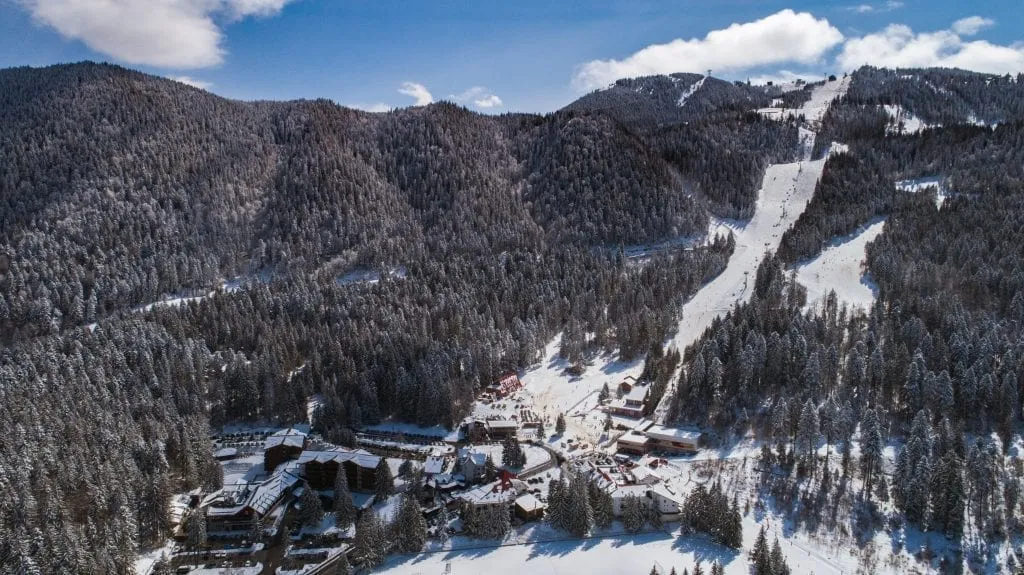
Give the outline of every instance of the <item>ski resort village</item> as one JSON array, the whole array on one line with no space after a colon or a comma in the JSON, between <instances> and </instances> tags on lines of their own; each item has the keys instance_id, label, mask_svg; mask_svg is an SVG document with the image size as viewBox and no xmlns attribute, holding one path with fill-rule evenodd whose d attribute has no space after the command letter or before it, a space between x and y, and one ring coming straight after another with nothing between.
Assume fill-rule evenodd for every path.
<instances>
[{"instance_id":1,"label":"ski resort village","mask_svg":"<svg viewBox=\"0 0 1024 575\"><path fill-rule=\"evenodd\" d=\"M169 572L305 575L372 571L399 574L642 573L819 574L960 572L949 562L954 556L994 574L1013 562L1020 540L978 551L914 524L886 520L918 497L932 498L932 524L981 538L981 524L963 525L964 485L953 478L945 485L943 462L917 468L912 449L887 435L871 409L854 418L849 404L834 398L821 403L775 402L770 414L756 414L771 431L759 436L741 421L732 427L681 424L701 405L689 404L679 385L743 375L694 347L705 336L715 346L730 346L720 322L764 287L763 259L780 249L784 236L808 206L830 157L847 152L842 144L816 142L816 133L829 106L849 89L850 77L832 78L821 83L782 85L772 107L757 111L772 121L799 122L800 156L793 162L767 165L751 218L739 220L712 219L707 235L681 243L631 248L627 255L637 267L660 250L728 241L735 245L726 265L683 303L674 335L639 359L624 362L615 353L568 354L564 333L546 345L540 361L525 369L506 371L476 390L469 416L448 428L418 426L386 419L327 441L323 397L308 396L308 419L283 426L233 424L217 429L210 439L222 476L215 484L174 496L172 507L173 540L137 559L138 575ZM814 310L871 309L879 290L862 266L867 244L880 235L886 220L879 217L786 271L805 293L795 312ZM834 381L839 365L823 351L808 361L801 377L814 382ZM706 88L705 77L688 88L677 104L684 107ZM920 122L888 107L899 116L900 129L918 130ZM801 90L809 93L787 110L782 94ZM948 441L949 428L940 426L937 434L927 433L929 445ZM933 423L920 415L912 432L924 435ZM901 181L899 189L916 194L924 187ZM1006 446L1019 465L1019 439ZM866 374L878 366L865 360L859 369Z\"/></svg>"}]
</instances>

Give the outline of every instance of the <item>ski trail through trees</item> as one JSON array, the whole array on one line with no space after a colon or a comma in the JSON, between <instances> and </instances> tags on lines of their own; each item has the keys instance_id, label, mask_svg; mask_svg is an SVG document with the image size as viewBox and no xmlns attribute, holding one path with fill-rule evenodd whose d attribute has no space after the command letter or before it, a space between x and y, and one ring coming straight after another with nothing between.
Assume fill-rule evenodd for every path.
<instances>
[{"instance_id":1,"label":"ski trail through trees","mask_svg":"<svg viewBox=\"0 0 1024 575\"><path fill-rule=\"evenodd\" d=\"M719 224L718 232L727 231L735 236L736 247L725 270L697 292L683 307L678 332L669 345L683 351L697 340L719 315L724 315L738 303L749 300L757 267L766 253L777 251L783 234L791 226L805 209L814 192L815 186L822 173L825 159L811 160L809 150L813 148L815 131L801 130L801 143L804 159L797 162L769 165L758 193L754 217L745 222ZM811 97L799 111L811 127L817 127L831 102L845 93L849 83L848 77L815 88ZM674 390L669 389L664 395L655 413L655 420L664 420Z\"/></svg>"}]
</instances>

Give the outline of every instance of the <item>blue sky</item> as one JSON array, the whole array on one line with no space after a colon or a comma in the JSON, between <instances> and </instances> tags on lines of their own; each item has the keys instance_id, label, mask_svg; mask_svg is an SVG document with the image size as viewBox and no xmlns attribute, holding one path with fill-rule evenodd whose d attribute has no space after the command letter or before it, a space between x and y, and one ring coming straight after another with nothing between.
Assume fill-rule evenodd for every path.
<instances>
[{"instance_id":1,"label":"blue sky","mask_svg":"<svg viewBox=\"0 0 1024 575\"><path fill-rule=\"evenodd\" d=\"M504 2L325 0L0 0L0 67L91 60L114 62L155 74L187 80L227 97L246 99L329 98L343 104L377 110L450 98L482 112L551 112L584 93L622 76L712 69L716 77L765 79L818 75L852 69L866 62L889 66L948 65L998 73L1024 72L1024 35L1019 0L963 1L765 2L746 0L581 2L560 0Z\"/></svg>"}]
</instances>

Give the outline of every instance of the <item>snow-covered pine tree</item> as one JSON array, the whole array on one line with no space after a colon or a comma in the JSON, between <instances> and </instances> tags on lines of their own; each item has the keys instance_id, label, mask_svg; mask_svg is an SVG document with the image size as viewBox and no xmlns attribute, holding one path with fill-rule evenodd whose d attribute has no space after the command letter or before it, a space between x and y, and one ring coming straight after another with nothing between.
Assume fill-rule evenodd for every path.
<instances>
[{"instance_id":1,"label":"snow-covered pine tree","mask_svg":"<svg viewBox=\"0 0 1024 575\"><path fill-rule=\"evenodd\" d=\"M564 414L560 413L559 412L556 422L555 430L556 434L560 435L565 433L566 428L566 424Z\"/></svg>"},{"instance_id":2,"label":"snow-covered pine tree","mask_svg":"<svg viewBox=\"0 0 1024 575\"><path fill-rule=\"evenodd\" d=\"M193 509L186 518L187 543L190 549L196 550L206 545L207 537L207 524L205 515L201 509Z\"/></svg>"},{"instance_id":3,"label":"snow-covered pine tree","mask_svg":"<svg viewBox=\"0 0 1024 575\"><path fill-rule=\"evenodd\" d=\"M874 408L869 408L864 411L861 423L861 436L860 440L861 452L860 468L864 483L865 495L870 500L876 472L881 468L882 454L883 445L882 441L881 426L878 415Z\"/></svg>"},{"instance_id":4,"label":"snow-covered pine tree","mask_svg":"<svg viewBox=\"0 0 1024 575\"><path fill-rule=\"evenodd\" d=\"M323 508L318 493L307 483L303 483L303 489L299 499L299 520L302 525L307 526L314 526L319 524L323 518Z\"/></svg>"},{"instance_id":5,"label":"snow-covered pine tree","mask_svg":"<svg viewBox=\"0 0 1024 575\"><path fill-rule=\"evenodd\" d=\"M811 399L807 399L802 408L799 419L797 437L797 447L805 460L813 465L815 453L820 436L820 429L817 409Z\"/></svg>"},{"instance_id":6,"label":"snow-covered pine tree","mask_svg":"<svg viewBox=\"0 0 1024 575\"><path fill-rule=\"evenodd\" d=\"M628 532L632 533L636 533L643 529L645 522L645 516L643 508L643 504L638 496L630 494L624 497L621 504L621 513L623 525Z\"/></svg>"},{"instance_id":7,"label":"snow-covered pine tree","mask_svg":"<svg viewBox=\"0 0 1024 575\"><path fill-rule=\"evenodd\" d=\"M381 564L385 559L388 547L387 535L384 524L375 512L369 510L363 514L358 523L353 544L355 548L356 556L362 559L362 564L371 569Z\"/></svg>"},{"instance_id":8,"label":"snow-covered pine tree","mask_svg":"<svg viewBox=\"0 0 1024 575\"><path fill-rule=\"evenodd\" d=\"M406 492L402 497L394 521L394 543L399 551L405 553L413 553L421 551L427 539L427 526L418 502L412 494Z\"/></svg>"},{"instance_id":9,"label":"snow-covered pine tree","mask_svg":"<svg viewBox=\"0 0 1024 575\"><path fill-rule=\"evenodd\" d=\"M342 529L346 529L354 523L356 516L356 512L346 475L344 467L339 466L334 485L334 511L336 519L336 525Z\"/></svg>"},{"instance_id":10,"label":"snow-covered pine tree","mask_svg":"<svg viewBox=\"0 0 1024 575\"><path fill-rule=\"evenodd\" d=\"M770 559L771 573L774 575L790 575L790 569L782 552L778 538L775 536L770 555Z\"/></svg>"},{"instance_id":11,"label":"snow-covered pine tree","mask_svg":"<svg viewBox=\"0 0 1024 575\"><path fill-rule=\"evenodd\" d=\"M770 550L767 542L766 529L762 524L750 554L751 567L752 575L773 575L773 571L771 565Z\"/></svg>"},{"instance_id":12,"label":"snow-covered pine tree","mask_svg":"<svg viewBox=\"0 0 1024 575\"><path fill-rule=\"evenodd\" d=\"M394 480L386 459L382 457L379 462L375 470L375 493L378 500L382 501L394 493Z\"/></svg>"}]
</instances>

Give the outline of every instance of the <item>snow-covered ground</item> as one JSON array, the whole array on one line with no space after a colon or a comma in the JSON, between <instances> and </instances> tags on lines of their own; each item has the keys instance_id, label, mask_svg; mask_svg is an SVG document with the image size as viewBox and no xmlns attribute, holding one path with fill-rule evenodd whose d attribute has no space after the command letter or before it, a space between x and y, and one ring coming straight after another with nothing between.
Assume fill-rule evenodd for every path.
<instances>
[{"instance_id":1,"label":"snow-covered ground","mask_svg":"<svg viewBox=\"0 0 1024 575\"><path fill-rule=\"evenodd\" d=\"M936 194L936 206L941 209L945 199L951 196L946 186L945 179L941 176L930 176L919 178L898 181L894 183L899 190L910 193L918 193L930 190L934 190Z\"/></svg>"},{"instance_id":2,"label":"snow-covered ground","mask_svg":"<svg viewBox=\"0 0 1024 575\"><path fill-rule=\"evenodd\" d=\"M884 105L883 108L889 116L892 124L886 129L887 133L902 134L915 134L930 126L924 122L914 114L897 105Z\"/></svg>"},{"instance_id":3,"label":"snow-covered ground","mask_svg":"<svg viewBox=\"0 0 1024 575\"><path fill-rule=\"evenodd\" d=\"M817 86L812 90L811 98L799 109L799 113L803 115L807 121L813 126L819 123L832 102L846 93L851 80L848 76L832 81L826 81L823 85Z\"/></svg>"},{"instance_id":4,"label":"snow-covered ground","mask_svg":"<svg viewBox=\"0 0 1024 575\"><path fill-rule=\"evenodd\" d=\"M877 296L877 287L862 267L865 257L865 247L883 231L885 219L879 219L847 236L837 238L816 257L795 267L798 282L806 288L808 306L813 306L820 302L830 291L835 291L840 302L852 307L858 307L868 310Z\"/></svg>"},{"instance_id":5,"label":"snow-covered ground","mask_svg":"<svg viewBox=\"0 0 1024 575\"><path fill-rule=\"evenodd\" d=\"M757 109L758 113L767 118L775 120L782 120L790 116L798 117L803 115L805 119L812 127L818 125L833 100L845 93L849 86L850 78L846 77L831 81L826 81L823 85L815 87L812 91L811 99L799 108L787 108L775 106L775 100L772 107Z\"/></svg>"},{"instance_id":6,"label":"snow-covered ground","mask_svg":"<svg viewBox=\"0 0 1024 575\"><path fill-rule=\"evenodd\" d=\"M527 444L521 446L522 450L526 457L526 464L518 473L528 472L533 469L547 463L551 460L551 454L541 447L534 445ZM474 446L474 449L488 454L498 467L502 467L503 446L499 443Z\"/></svg>"},{"instance_id":7,"label":"snow-covered ground","mask_svg":"<svg viewBox=\"0 0 1024 575\"><path fill-rule=\"evenodd\" d=\"M718 229L728 228L736 238L736 247L724 271L702 288L684 305L678 331L670 344L681 351L696 341L719 315L723 315L738 303L749 300L757 267L767 252L777 250L784 232L796 221L813 195L815 186L821 175L826 159L810 160L810 152L814 144L815 133L802 127L800 137L804 159L791 163L770 165L766 171L755 207L755 215L747 222L717 222ZM814 87L810 98L798 111L813 127L820 121L831 102L844 94L849 85L849 77ZM655 419L662 419L667 411L668 401L672 394L670 389L665 395L655 414ZM836 146L831 146L830 153L841 150Z\"/></svg>"},{"instance_id":8,"label":"snow-covered ground","mask_svg":"<svg viewBox=\"0 0 1024 575\"><path fill-rule=\"evenodd\" d=\"M557 356L561 338L557 336L546 348L542 362L521 375L524 391L531 395L534 411L546 421L547 432L552 433L555 429L553 424L559 413L565 413L566 433L558 438L557 448L566 439L573 438L593 444L601 439L604 414L594 409L597 405L597 396L606 383L612 391L627 376L638 377L643 370L643 360L638 360L628 363L621 362L611 355L605 355L598 358L579 376L572 376L564 372L569 363Z\"/></svg>"},{"instance_id":9,"label":"snow-covered ground","mask_svg":"<svg viewBox=\"0 0 1024 575\"><path fill-rule=\"evenodd\" d=\"M694 94L702 87L704 83L708 76L704 76L689 87L680 97L677 103L678 107L683 107L688 99Z\"/></svg>"}]
</instances>

